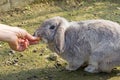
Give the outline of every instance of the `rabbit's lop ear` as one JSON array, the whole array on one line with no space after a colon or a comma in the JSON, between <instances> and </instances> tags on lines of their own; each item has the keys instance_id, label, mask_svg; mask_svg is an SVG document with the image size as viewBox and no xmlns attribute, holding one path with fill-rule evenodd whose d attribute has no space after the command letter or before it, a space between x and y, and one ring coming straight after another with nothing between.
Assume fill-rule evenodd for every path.
<instances>
[{"instance_id":1,"label":"rabbit's lop ear","mask_svg":"<svg viewBox=\"0 0 120 80\"><path fill-rule=\"evenodd\" d=\"M69 25L68 21L65 19L61 17L57 17L58 23L57 31L56 32L55 37L54 41L55 39L54 43L55 41L55 50L56 48L57 53L63 53L64 52L65 44L65 32L67 28Z\"/></svg>"}]
</instances>

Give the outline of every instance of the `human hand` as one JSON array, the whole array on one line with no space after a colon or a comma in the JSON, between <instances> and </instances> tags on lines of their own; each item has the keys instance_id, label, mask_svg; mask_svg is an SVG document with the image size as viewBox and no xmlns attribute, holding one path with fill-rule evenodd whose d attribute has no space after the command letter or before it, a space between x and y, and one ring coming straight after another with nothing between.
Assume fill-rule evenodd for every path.
<instances>
[{"instance_id":1,"label":"human hand","mask_svg":"<svg viewBox=\"0 0 120 80\"><path fill-rule=\"evenodd\" d=\"M27 32L26 30L16 27L11 27L6 25L0 24L0 40L3 41L7 42L12 49L18 51L23 51L27 48L28 48L29 45L35 44L39 42L39 38L35 37L34 37Z\"/></svg>"}]
</instances>

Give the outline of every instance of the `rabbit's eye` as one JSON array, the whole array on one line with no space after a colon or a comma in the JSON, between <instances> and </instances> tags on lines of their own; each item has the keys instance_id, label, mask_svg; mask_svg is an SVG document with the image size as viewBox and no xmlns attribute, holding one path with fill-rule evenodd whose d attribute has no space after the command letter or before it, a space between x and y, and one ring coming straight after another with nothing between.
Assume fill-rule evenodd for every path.
<instances>
[{"instance_id":1,"label":"rabbit's eye","mask_svg":"<svg viewBox=\"0 0 120 80\"><path fill-rule=\"evenodd\" d=\"M53 24L52 27L51 25L49 29L54 29L55 27Z\"/></svg>"}]
</instances>

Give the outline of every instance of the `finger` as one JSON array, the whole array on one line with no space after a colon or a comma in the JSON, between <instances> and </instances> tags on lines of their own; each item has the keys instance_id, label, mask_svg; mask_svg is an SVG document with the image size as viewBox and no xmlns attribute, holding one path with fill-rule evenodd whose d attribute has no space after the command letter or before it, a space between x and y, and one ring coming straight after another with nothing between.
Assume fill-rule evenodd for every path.
<instances>
[{"instance_id":1,"label":"finger","mask_svg":"<svg viewBox=\"0 0 120 80\"><path fill-rule=\"evenodd\" d=\"M19 46L19 49L16 51L20 51L20 52L25 50L26 48L23 46Z\"/></svg>"},{"instance_id":2,"label":"finger","mask_svg":"<svg viewBox=\"0 0 120 80\"><path fill-rule=\"evenodd\" d=\"M19 47L18 40L17 38L15 39L10 42L9 43L10 48L12 48L14 50L18 50Z\"/></svg>"},{"instance_id":3,"label":"finger","mask_svg":"<svg viewBox=\"0 0 120 80\"><path fill-rule=\"evenodd\" d=\"M19 44L18 42L19 46L17 50L18 51L23 51L28 47L27 43L24 39L20 39L18 40Z\"/></svg>"},{"instance_id":4,"label":"finger","mask_svg":"<svg viewBox=\"0 0 120 80\"><path fill-rule=\"evenodd\" d=\"M20 38L18 39L18 43L22 43L26 41L25 40Z\"/></svg>"},{"instance_id":5,"label":"finger","mask_svg":"<svg viewBox=\"0 0 120 80\"><path fill-rule=\"evenodd\" d=\"M18 50L20 51L24 51L27 47L25 42L21 42L20 44L19 42L19 49Z\"/></svg>"},{"instance_id":6,"label":"finger","mask_svg":"<svg viewBox=\"0 0 120 80\"><path fill-rule=\"evenodd\" d=\"M38 40L40 39L37 37L35 37L31 35L28 33L27 33L26 37L29 41Z\"/></svg>"},{"instance_id":7,"label":"finger","mask_svg":"<svg viewBox=\"0 0 120 80\"><path fill-rule=\"evenodd\" d=\"M29 42L26 38L24 43L26 48L28 48L29 44Z\"/></svg>"}]
</instances>

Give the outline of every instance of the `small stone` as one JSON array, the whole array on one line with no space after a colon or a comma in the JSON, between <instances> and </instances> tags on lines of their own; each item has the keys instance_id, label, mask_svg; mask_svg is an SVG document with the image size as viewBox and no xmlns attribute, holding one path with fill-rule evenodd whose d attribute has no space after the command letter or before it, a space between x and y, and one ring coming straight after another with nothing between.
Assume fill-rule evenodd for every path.
<instances>
[{"instance_id":1,"label":"small stone","mask_svg":"<svg viewBox=\"0 0 120 80\"><path fill-rule=\"evenodd\" d=\"M20 54L20 57L23 57L23 54Z\"/></svg>"},{"instance_id":2,"label":"small stone","mask_svg":"<svg viewBox=\"0 0 120 80\"><path fill-rule=\"evenodd\" d=\"M18 63L13 64L16 66L18 66Z\"/></svg>"},{"instance_id":3,"label":"small stone","mask_svg":"<svg viewBox=\"0 0 120 80\"><path fill-rule=\"evenodd\" d=\"M57 56L53 54L51 54L47 59L51 61L56 61L57 60Z\"/></svg>"},{"instance_id":4,"label":"small stone","mask_svg":"<svg viewBox=\"0 0 120 80\"><path fill-rule=\"evenodd\" d=\"M18 60L13 60L12 64L15 65L18 63Z\"/></svg>"},{"instance_id":5,"label":"small stone","mask_svg":"<svg viewBox=\"0 0 120 80\"><path fill-rule=\"evenodd\" d=\"M43 49L39 52L44 53L45 49L44 51Z\"/></svg>"},{"instance_id":6,"label":"small stone","mask_svg":"<svg viewBox=\"0 0 120 80\"><path fill-rule=\"evenodd\" d=\"M18 61L18 59L15 59L14 62L17 63Z\"/></svg>"},{"instance_id":7,"label":"small stone","mask_svg":"<svg viewBox=\"0 0 120 80\"><path fill-rule=\"evenodd\" d=\"M36 53L37 51L37 49L35 49L31 52Z\"/></svg>"},{"instance_id":8,"label":"small stone","mask_svg":"<svg viewBox=\"0 0 120 80\"><path fill-rule=\"evenodd\" d=\"M117 76L120 76L120 73L117 73Z\"/></svg>"},{"instance_id":9,"label":"small stone","mask_svg":"<svg viewBox=\"0 0 120 80\"><path fill-rule=\"evenodd\" d=\"M9 53L10 54L15 54L15 51L14 50L10 50Z\"/></svg>"},{"instance_id":10,"label":"small stone","mask_svg":"<svg viewBox=\"0 0 120 80\"><path fill-rule=\"evenodd\" d=\"M61 64L57 61L54 65L57 69L59 67L63 65Z\"/></svg>"},{"instance_id":11,"label":"small stone","mask_svg":"<svg viewBox=\"0 0 120 80\"><path fill-rule=\"evenodd\" d=\"M10 65L12 65L12 62L8 60L8 61L5 62L5 64L9 66Z\"/></svg>"},{"instance_id":12,"label":"small stone","mask_svg":"<svg viewBox=\"0 0 120 80\"><path fill-rule=\"evenodd\" d=\"M8 53L8 55L13 55L10 53Z\"/></svg>"},{"instance_id":13,"label":"small stone","mask_svg":"<svg viewBox=\"0 0 120 80\"><path fill-rule=\"evenodd\" d=\"M120 7L117 7L118 10L120 10Z\"/></svg>"},{"instance_id":14,"label":"small stone","mask_svg":"<svg viewBox=\"0 0 120 80\"><path fill-rule=\"evenodd\" d=\"M39 56L42 56L44 54L40 53Z\"/></svg>"},{"instance_id":15,"label":"small stone","mask_svg":"<svg viewBox=\"0 0 120 80\"><path fill-rule=\"evenodd\" d=\"M63 66L59 63L56 63L57 66Z\"/></svg>"},{"instance_id":16,"label":"small stone","mask_svg":"<svg viewBox=\"0 0 120 80\"><path fill-rule=\"evenodd\" d=\"M26 64L22 63L21 62L20 66L24 66Z\"/></svg>"}]
</instances>

